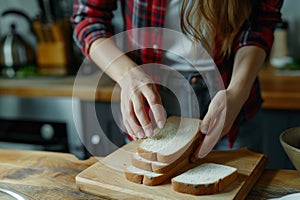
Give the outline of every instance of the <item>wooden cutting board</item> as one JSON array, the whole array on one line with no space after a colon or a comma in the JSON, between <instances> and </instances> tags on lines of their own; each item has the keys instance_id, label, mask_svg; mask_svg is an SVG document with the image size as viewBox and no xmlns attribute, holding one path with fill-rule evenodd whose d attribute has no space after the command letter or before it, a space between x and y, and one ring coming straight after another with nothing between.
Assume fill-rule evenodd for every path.
<instances>
[{"instance_id":1,"label":"wooden cutting board","mask_svg":"<svg viewBox=\"0 0 300 200\"><path fill-rule=\"evenodd\" d=\"M158 186L147 186L140 184L133 183L125 179L124 172L121 171L124 167L130 165L131 152L136 152L136 142L131 143L126 145L99 161L76 176L76 184L80 191L110 199L179 199L183 200L200 199L197 196L175 192L172 188L170 180ZM223 191L217 194L201 196L201 199L208 200L214 200L218 199L222 200L227 199L244 199L262 173L267 163L267 159L265 155L252 152L245 148L237 150L223 151L212 151L206 158L195 164L190 164L187 168L191 168L206 162L210 162L222 164L235 167L238 169L238 178Z\"/></svg>"}]
</instances>

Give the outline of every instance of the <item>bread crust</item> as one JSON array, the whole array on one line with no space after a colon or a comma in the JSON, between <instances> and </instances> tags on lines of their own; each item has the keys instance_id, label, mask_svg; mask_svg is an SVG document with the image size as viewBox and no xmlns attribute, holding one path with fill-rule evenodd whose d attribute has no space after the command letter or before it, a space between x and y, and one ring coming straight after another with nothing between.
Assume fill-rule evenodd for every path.
<instances>
[{"instance_id":1,"label":"bread crust","mask_svg":"<svg viewBox=\"0 0 300 200\"><path fill-rule=\"evenodd\" d=\"M200 126L201 120L193 118L188 119L191 120L193 120L193 122L199 122L198 125L198 129L191 141L184 146L173 153L168 155L160 154L162 153L152 151L148 151L142 148L141 146L142 142L138 144L137 150L138 154L142 157L150 161L156 161L169 164L180 158L180 157L189 147L190 146L199 138L201 134L200 130ZM182 117L172 116L167 119L173 120L171 119L176 119L180 120L184 118Z\"/></svg>"},{"instance_id":2,"label":"bread crust","mask_svg":"<svg viewBox=\"0 0 300 200\"><path fill-rule=\"evenodd\" d=\"M165 174L160 175L162 176L150 177L146 175L138 174L132 172L127 171L125 174L126 179L130 181L138 184L142 184L150 186L153 186L158 185L165 181L168 177L167 178Z\"/></svg>"},{"instance_id":3,"label":"bread crust","mask_svg":"<svg viewBox=\"0 0 300 200\"><path fill-rule=\"evenodd\" d=\"M146 175L135 173L131 171L126 171L125 174L126 179L132 182L152 186L160 184L165 181L179 174L184 172L189 169L192 168L190 164L190 153L194 151L197 147L199 145L199 141L202 143L204 136L203 137L199 137L197 141L194 142L186 153L179 159L175 162L170 165L168 165L153 172L162 174L162 176L158 176L150 178ZM135 166L133 167L135 167L139 167Z\"/></svg>"},{"instance_id":4,"label":"bread crust","mask_svg":"<svg viewBox=\"0 0 300 200\"><path fill-rule=\"evenodd\" d=\"M153 161L157 161L157 153L155 152L147 151L140 147L140 145L138 145L137 150L138 154L142 157L148 160Z\"/></svg>"},{"instance_id":5,"label":"bread crust","mask_svg":"<svg viewBox=\"0 0 300 200\"><path fill-rule=\"evenodd\" d=\"M197 132L188 144L183 147L179 149L171 155L165 156L167 155L160 155L156 152L147 151L142 148L138 145L137 151L140 156L150 162L145 162L141 160L135 158L133 154L131 162L134 167L147 171L154 172L162 175L161 176L149 177L145 175L139 173L135 173L131 171L126 171L125 174L126 179L135 183L147 185L151 185L151 186L160 184L165 181L187 170L190 163L190 157L196 149L202 142L204 138L199 129ZM168 164L163 166L153 162L160 162ZM200 119L192 119L195 120L199 120L199 128L200 126ZM173 118L179 118L178 116Z\"/></svg>"},{"instance_id":6,"label":"bread crust","mask_svg":"<svg viewBox=\"0 0 300 200\"><path fill-rule=\"evenodd\" d=\"M238 176L238 173L236 169L234 172L223 178L213 183L209 184L188 184L180 182L174 181L174 179L171 180L173 189L174 190L178 192L183 193L195 195L206 195L218 193L224 190L224 188L234 181Z\"/></svg>"},{"instance_id":7,"label":"bread crust","mask_svg":"<svg viewBox=\"0 0 300 200\"><path fill-rule=\"evenodd\" d=\"M164 173L159 170L156 170L156 171L153 169L158 169L163 168L163 169L169 166L168 165L168 164L163 163L159 164L157 164L161 162L147 160L145 159L146 161L136 158L136 156L134 153L131 160L132 165L137 168L144 170L149 171L160 173Z\"/></svg>"},{"instance_id":8,"label":"bread crust","mask_svg":"<svg viewBox=\"0 0 300 200\"><path fill-rule=\"evenodd\" d=\"M144 175L134 173L127 171L123 174L125 174L125 178L130 181L138 184L142 184L143 182Z\"/></svg>"},{"instance_id":9,"label":"bread crust","mask_svg":"<svg viewBox=\"0 0 300 200\"><path fill-rule=\"evenodd\" d=\"M183 162L179 165L174 168L174 170L172 170L160 176L150 177L146 175L140 174L135 173L130 171L126 171L125 174L126 179L132 182L145 185L152 186L158 185L166 181L172 177L178 175L178 173L183 166L187 164L186 160L185 162Z\"/></svg>"},{"instance_id":10,"label":"bread crust","mask_svg":"<svg viewBox=\"0 0 300 200\"><path fill-rule=\"evenodd\" d=\"M177 165L185 159L189 159L192 154L201 143L203 142L204 136L199 133L201 132L197 133L192 144L191 144L181 156L172 162L166 165L159 165L156 163L154 163L159 161L146 162L139 160L134 156L132 156L132 160L131 161L132 165L140 169L142 169L148 171L152 171L158 173L165 173L171 170Z\"/></svg>"},{"instance_id":11,"label":"bread crust","mask_svg":"<svg viewBox=\"0 0 300 200\"><path fill-rule=\"evenodd\" d=\"M191 154L190 150L195 150L194 147L195 141L199 141L198 140L201 135L201 133L199 129L198 131L190 142L185 146L179 149L174 153L169 155L163 155L159 153L156 154L157 160L157 161L165 163L172 163L177 160L180 160L182 156L186 154L187 151L189 151L189 155ZM192 149L190 148L192 145ZM199 146L199 143L198 144Z\"/></svg>"}]
</instances>

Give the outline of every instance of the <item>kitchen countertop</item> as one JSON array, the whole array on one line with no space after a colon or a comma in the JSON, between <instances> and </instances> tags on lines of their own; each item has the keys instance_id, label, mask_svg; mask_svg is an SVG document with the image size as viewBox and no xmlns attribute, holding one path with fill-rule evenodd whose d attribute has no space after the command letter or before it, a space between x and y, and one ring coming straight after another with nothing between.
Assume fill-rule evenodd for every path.
<instances>
[{"instance_id":1,"label":"kitchen countertop","mask_svg":"<svg viewBox=\"0 0 300 200\"><path fill-rule=\"evenodd\" d=\"M111 101L119 101L119 97L118 95L112 95L113 90L116 89L117 94L119 89L116 87L114 82L106 76L102 76L100 80L98 75L94 74L95 75L89 75L78 78L74 76L41 76L26 78L15 78L11 79L5 78L0 78L0 95L10 95L22 97L75 97L84 100Z\"/></svg>"},{"instance_id":2,"label":"kitchen countertop","mask_svg":"<svg viewBox=\"0 0 300 200\"><path fill-rule=\"evenodd\" d=\"M98 75L90 75L84 77L75 79L75 77L75 76L49 77L24 78L22 79L8 79L0 78L0 95L12 95L24 97L69 97L73 96L84 100L111 101L119 101L119 88L115 86L114 82L105 76L99 81ZM276 70L271 66L267 66L260 71L259 78L261 82L262 94L263 100L264 98L263 108L270 109L300 109L300 80L299 75L294 76L292 75L277 75ZM116 96L111 94L116 87ZM101 83L96 88L95 83L99 83ZM75 80L76 80L76 87L73 87ZM72 89L76 88L76 90Z\"/></svg>"},{"instance_id":3,"label":"kitchen countertop","mask_svg":"<svg viewBox=\"0 0 300 200\"><path fill-rule=\"evenodd\" d=\"M260 72L259 77L261 85L262 95L264 102L262 106L267 109L291 109L300 110L300 77L298 73L291 71L287 73L283 73L283 71L278 70L271 66L268 66L263 68Z\"/></svg>"},{"instance_id":4,"label":"kitchen countertop","mask_svg":"<svg viewBox=\"0 0 300 200\"><path fill-rule=\"evenodd\" d=\"M100 199L102 198L80 192L76 187L75 182L75 176L83 170L95 163L97 159L93 157L87 160L79 160L71 154L50 152L19 150L0 149L0 188L12 190L30 199L48 200L61 198L62 199ZM300 172L293 170L270 170L266 169L261 177L249 194L246 199L249 200L254 200L273 198L293 193L300 192Z\"/></svg>"}]
</instances>

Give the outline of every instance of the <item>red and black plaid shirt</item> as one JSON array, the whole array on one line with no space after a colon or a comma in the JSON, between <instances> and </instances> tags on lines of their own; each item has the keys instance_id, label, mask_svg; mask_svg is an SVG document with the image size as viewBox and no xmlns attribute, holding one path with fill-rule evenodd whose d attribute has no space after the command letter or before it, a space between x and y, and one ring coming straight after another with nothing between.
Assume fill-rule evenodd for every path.
<instances>
[{"instance_id":1,"label":"red and black plaid shirt","mask_svg":"<svg viewBox=\"0 0 300 200\"><path fill-rule=\"evenodd\" d=\"M281 16L280 9L284 0L260 0L256 3L254 11L251 17L250 23L245 24L239 33L233 47L232 55L228 59L224 59L216 54L214 60L220 72L226 88L230 81L233 68L233 64L235 52L241 47L249 45L254 45L263 48L269 56L273 41L273 33L276 23L281 20ZM117 0L74 0L74 11L71 20L74 25L74 40L87 57L89 53L89 48L92 42L101 37L111 37L114 33L112 24L113 12L117 7ZM130 30L135 28L150 27L164 27L164 19L166 12L167 0L121 0L123 14L124 16L124 26L125 30ZM257 79L252 87L250 95L243 107L231 130L227 136L231 147L237 137L237 132L239 127L242 122L252 117L259 109L262 102L258 80ZM162 53L160 50L146 48L148 49L140 49L134 52L131 56L138 64L153 63L158 63L161 61ZM156 42L160 42L160 38L155 38Z\"/></svg>"}]
</instances>

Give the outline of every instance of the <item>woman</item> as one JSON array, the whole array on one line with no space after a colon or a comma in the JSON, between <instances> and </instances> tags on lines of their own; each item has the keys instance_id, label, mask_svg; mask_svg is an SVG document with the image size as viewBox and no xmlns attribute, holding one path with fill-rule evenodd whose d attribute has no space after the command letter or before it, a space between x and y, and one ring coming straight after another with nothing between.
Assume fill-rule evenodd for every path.
<instances>
[{"instance_id":1,"label":"woman","mask_svg":"<svg viewBox=\"0 0 300 200\"><path fill-rule=\"evenodd\" d=\"M220 72L225 86L225 90L218 92L210 103L201 125L201 131L207 134L201 148L199 147L195 153L195 159L203 157L211 150L219 138L226 134L231 148L237 138L237 133L241 124L254 116L259 109L262 101L257 76L260 68L269 55L273 40L273 33L275 25L281 18L280 10L283 0L262 0L258 1L248 0L195 0L191 1L187 0L180 1L176 0L146 0L142 1L134 0L121 1L125 25L125 30L144 27L165 27L181 31L195 41L200 42L212 57ZM163 128L165 121L164 109L162 105L163 100L150 77L137 67L142 64L149 63L161 63L163 52L156 49L152 50L147 49L138 51L130 55L125 55L111 42L104 47L100 45L107 38L113 35L113 29L111 21L113 17L112 11L116 9L118 3L113 0L75 0L72 21L74 25L74 38L84 54L90 57L101 69L119 54L121 56L104 71L121 86L121 108L124 124L130 136L134 139L142 138L151 136L154 131L147 113L144 108L144 100L148 103L158 127ZM214 132L213 123L225 107L227 107L224 125L221 133ZM179 20L171 20L177 16ZM177 8L180 12L173 12ZM194 82L191 77L190 83Z\"/></svg>"}]
</instances>

